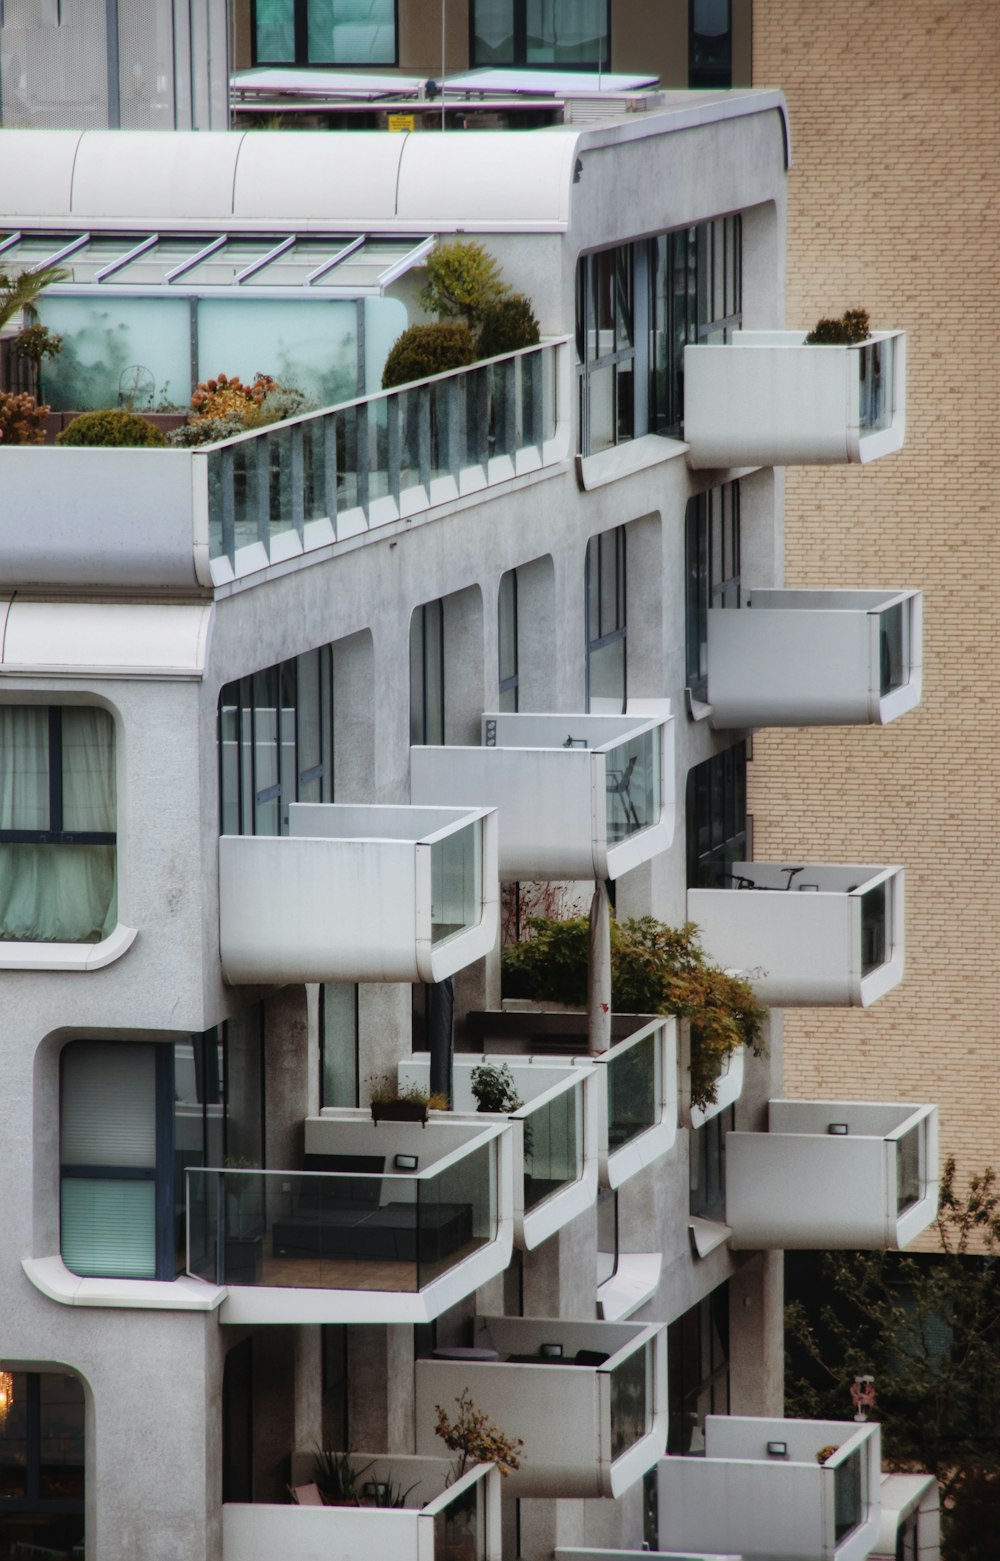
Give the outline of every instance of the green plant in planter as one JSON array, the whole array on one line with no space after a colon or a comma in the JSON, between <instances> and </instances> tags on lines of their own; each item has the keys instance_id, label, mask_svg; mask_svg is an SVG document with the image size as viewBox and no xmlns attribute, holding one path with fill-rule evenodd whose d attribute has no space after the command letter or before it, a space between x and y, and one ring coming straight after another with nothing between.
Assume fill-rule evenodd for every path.
<instances>
[{"instance_id":1,"label":"green plant in planter","mask_svg":"<svg viewBox=\"0 0 1000 1561\"><path fill-rule=\"evenodd\" d=\"M540 328L530 300L522 293L512 293L489 307L483 314L478 339L478 354L480 358L490 358L536 345L540 339Z\"/></svg>"},{"instance_id":2,"label":"green plant in planter","mask_svg":"<svg viewBox=\"0 0 1000 1561\"><path fill-rule=\"evenodd\" d=\"M357 1470L353 1467L350 1453L328 1451L317 1447L314 1455L313 1468L313 1480L325 1505L361 1505L358 1489L359 1483L372 1467L370 1463Z\"/></svg>"},{"instance_id":3,"label":"green plant in planter","mask_svg":"<svg viewBox=\"0 0 1000 1561\"><path fill-rule=\"evenodd\" d=\"M673 930L650 916L611 922L612 1004L617 1012L670 1014L689 1021L692 1035L691 1103L700 1106L715 1102L717 1077L727 1057L744 1044L757 1056L764 1053L763 1029L767 1011L757 1002L750 984L712 964L701 949L693 922ZM586 1006L589 923L585 916L562 921L529 917L530 940L502 949L502 968L505 975L515 975L529 997L579 1006Z\"/></svg>"},{"instance_id":4,"label":"green plant in planter","mask_svg":"<svg viewBox=\"0 0 1000 1561\"><path fill-rule=\"evenodd\" d=\"M428 257L426 267L427 280L420 297L421 306L429 313L463 320L472 332L478 329L486 312L510 293L510 286L503 281L500 264L480 241L456 239L439 245Z\"/></svg>"},{"instance_id":5,"label":"green plant in planter","mask_svg":"<svg viewBox=\"0 0 1000 1561\"><path fill-rule=\"evenodd\" d=\"M167 440L162 431L146 419L134 413L119 409L105 409L81 413L56 436L56 444L60 446L81 447L167 447Z\"/></svg>"},{"instance_id":6,"label":"green plant in planter","mask_svg":"<svg viewBox=\"0 0 1000 1561\"><path fill-rule=\"evenodd\" d=\"M861 309L847 309L839 319L821 318L805 338L805 344L838 345L852 345L868 340L870 335L868 311Z\"/></svg>"},{"instance_id":7,"label":"green plant in planter","mask_svg":"<svg viewBox=\"0 0 1000 1561\"><path fill-rule=\"evenodd\" d=\"M471 1090L477 1101L477 1111L484 1112L510 1113L520 1108L524 1104L516 1090L513 1077L507 1065L482 1064L473 1069L471 1075Z\"/></svg>"},{"instance_id":8,"label":"green plant in planter","mask_svg":"<svg viewBox=\"0 0 1000 1561\"><path fill-rule=\"evenodd\" d=\"M477 359L476 341L467 324L458 320L421 325L413 325L403 332L390 349L383 372L382 389L391 389L399 385L469 365Z\"/></svg>"}]
</instances>

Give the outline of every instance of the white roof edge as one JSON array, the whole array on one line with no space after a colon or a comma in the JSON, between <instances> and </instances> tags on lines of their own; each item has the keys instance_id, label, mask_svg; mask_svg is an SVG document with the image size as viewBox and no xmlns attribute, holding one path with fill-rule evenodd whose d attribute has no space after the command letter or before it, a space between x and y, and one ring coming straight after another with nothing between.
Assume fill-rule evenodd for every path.
<instances>
[{"instance_id":1,"label":"white roof edge","mask_svg":"<svg viewBox=\"0 0 1000 1561\"><path fill-rule=\"evenodd\" d=\"M787 103L784 92L776 88L721 89L717 94L683 91L663 93L659 96L678 101L659 102L651 114L628 115L627 122L616 120L579 129L581 150L627 140L639 139L656 119L667 119L669 131L692 128L717 122L775 112L780 115L786 152L785 167L792 167L791 145Z\"/></svg>"}]
</instances>

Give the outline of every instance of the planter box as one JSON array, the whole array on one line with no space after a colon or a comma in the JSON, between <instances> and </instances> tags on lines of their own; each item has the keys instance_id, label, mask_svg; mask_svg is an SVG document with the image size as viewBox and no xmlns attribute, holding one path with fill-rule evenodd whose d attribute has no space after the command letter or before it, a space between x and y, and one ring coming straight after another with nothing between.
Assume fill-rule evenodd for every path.
<instances>
[{"instance_id":1,"label":"planter box","mask_svg":"<svg viewBox=\"0 0 1000 1561\"><path fill-rule=\"evenodd\" d=\"M418 1122L425 1126L428 1116L428 1106L418 1102L398 1100L399 1101L372 1102L370 1110L373 1122L387 1121L396 1122Z\"/></svg>"}]
</instances>

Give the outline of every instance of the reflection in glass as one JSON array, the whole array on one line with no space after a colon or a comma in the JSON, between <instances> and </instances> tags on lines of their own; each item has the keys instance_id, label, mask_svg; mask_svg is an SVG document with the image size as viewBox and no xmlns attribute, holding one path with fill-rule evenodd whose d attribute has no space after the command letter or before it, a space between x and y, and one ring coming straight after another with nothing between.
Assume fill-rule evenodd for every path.
<instances>
[{"instance_id":1,"label":"reflection in glass","mask_svg":"<svg viewBox=\"0 0 1000 1561\"><path fill-rule=\"evenodd\" d=\"M863 977L885 964L891 953L890 919L892 912L892 891L891 882L886 880L864 893L861 898L861 972Z\"/></svg>"},{"instance_id":2,"label":"reflection in glass","mask_svg":"<svg viewBox=\"0 0 1000 1561\"><path fill-rule=\"evenodd\" d=\"M658 728L643 733L606 753L606 803L607 839L609 844L618 843L657 823L660 811L660 734Z\"/></svg>"},{"instance_id":3,"label":"reflection in glass","mask_svg":"<svg viewBox=\"0 0 1000 1561\"><path fill-rule=\"evenodd\" d=\"M582 1092L578 1085L563 1091L545 1104L529 1112L524 1121L524 1207L527 1212L558 1191L581 1177L583 1170Z\"/></svg>"},{"instance_id":4,"label":"reflection in glass","mask_svg":"<svg viewBox=\"0 0 1000 1561\"><path fill-rule=\"evenodd\" d=\"M880 690L882 698L894 690L905 686L909 679L909 601L903 601L883 610L879 615Z\"/></svg>"},{"instance_id":5,"label":"reflection in glass","mask_svg":"<svg viewBox=\"0 0 1000 1561\"><path fill-rule=\"evenodd\" d=\"M659 1067L658 1035L653 1032L613 1057L607 1065L608 1147L613 1152L656 1124L660 1091L658 1075Z\"/></svg>"},{"instance_id":6,"label":"reflection in glass","mask_svg":"<svg viewBox=\"0 0 1000 1561\"><path fill-rule=\"evenodd\" d=\"M611 1447L612 1460L618 1458L652 1429L651 1358L650 1345L646 1344L635 1351L611 1372Z\"/></svg>"},{"instance_id":7,"label":"reflection in glass","mask_svg":"<svg viewBox=\"0 0 1000 1561\"><path fill-rule=\"evenodd\" d=\"M922 1124L918 1124L896 1141L897 1214L901 1214L920 1200L922 1193L921 1163L921 1142L924 1129Z\"/></svg>"},{"instance_id":8,"label":"reflection in glass","mask_svg":"<svg viewBox=\"0 0 1000 1561\"><path fill-rule=\"evenodd\" d=\"M437 944L449 936L478 924L482 911L482 820L477 820L431 844L431 895L432 943Z\"/></svg>"},{"instance_id":9,"label":"reflection in glass","mask_svg":"<svg viewBox=\"0 0 1000 1561\"><path fill-rule=\"evenodd\" d=\"M892 340L867 342L858 349L860 388L860 428L871 433L891 427L893 410L892 366L893 361Z\"/></svg>"},{"instance_id":10,"label":"reflection in glass","mask_svg":"<svg viewBox=\"0 0 1000 1561\"><path fill-rule=\"evenodd\" d=\"M865 1465L863 1461L864 1448L858 1447L834 1469L834 1521L835 1541L838 1545L842 1539L862 1522L864 1514L864 1483Z\"/></svg>"}]
</instances>

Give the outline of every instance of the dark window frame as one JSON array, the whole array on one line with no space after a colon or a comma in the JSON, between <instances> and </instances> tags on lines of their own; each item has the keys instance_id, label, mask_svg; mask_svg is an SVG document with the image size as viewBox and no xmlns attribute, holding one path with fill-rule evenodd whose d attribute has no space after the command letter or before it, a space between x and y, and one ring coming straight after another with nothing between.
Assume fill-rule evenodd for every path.
<instances>
[{"instance_id":1,"label":"dark window frame","mask_svg":"<svg viewBox=\"0 0 1000 1561\"><path fill-rule=\"evenodd\" d=\"M445 729L445 630L443 597L419 605L412 613L410 628L410 745L442 745L446 742ZM440 714L440 731L433 724L433 703L429 696L432 682L436 689ZM436 655L434 635L427 632L432 619L436 632Z\"/></svg>"},{"instance_id":2,"label":"dark window frame","mask_svg":"<svg viewBox=\"0 0 1000 1561\"><path fill-rule=\"evenodd\" d=\"M689 888L725 886L730 880L729 868L734 861L752 861L752 817L747 810L747 783L746 766L750 759L749 744L741 742L719 751L688 771L686 786L687 882Z\"/></svg>"},{"instance_id":3,"label":"dark window frame","mask_svg":"<svg viewBox=\"0 0 1000 1561\"><path fill-rule=\"evenodd\" d=\"M733 29L732 0L726 0L727 19L725 29L718 35L699 34L695 29L700 0L688 0L688 89L702 89L731 88L733 84ZM700 54L697 39L708 39L711 35L725 40L718 48L717 57L707 58Z\"/></svg>"},{"instance_id":4,"label":"dark window frame","mask_svg":"<svg viewBox=\"0 0 1000 1561\"><path fill-rule=\"evenodd\" d=\"M668 1455L682 1455L691 1452L692 1436L700 1418L690 1407L704 1397L709 1401L705 1413L729 1414L731 1398L730 1367L729 1288L725 1281L668 1326L669 1429L667 1447Z\"/></svg>"},{"instance_id":5,"label":"dark window frame","mask_svg":"<svg viewBox=\"0 0 1000 1561\"><path fill-rule=\"evenodd\" d=\"M328 61L310 61L308 47L308 18L309 0L293 0L294 12L294 59L276 59L261 55L258 46L257 0L251 0L251 17L250 26L252 66L285 66L308 69L324 70L378 66L385 69L399 65L399 0L393 0L393 21L394 43L392 59L375 61L371 59Z\"/></svg>"},{"instance_id":6,"label":"dark window frame","mask_svg":"<svg viewBox=\"0 0 1000 1561\"><path fill-rule=\"evenodd\" d=\"M611 0L604 0L604 42L598 57L591 60L557 61L528 60L527 11L528 0L510 0L512 15L512 31L509 58L485 57L477 51L476 0L469 0L469 52L470 68L493 68L575 72L598 72L611 70L612 37L611 22Z\"/></svg>"},{"instance_id":7,"label":"dark window frame","mask_svg":"<svg viewBox=\"0 0 1000 1561\"><path fill-rule=\"evenodd\" d=\"M83 1384L74 1372L63 1369L48 1371L27 1371L14 1364L3 1368L25 1378L25 1462L23 1466L26 1493L22 1496L3 1495L0 1511L7 1516L41 1516L55 1518L83 1518L85 1513L86 1461L85 1402ZM42 1453L42 1437L43 1429L41 1379L45 1376L56 1376L73 1381L79 1388L84 1417L81 1432L84 1442L81 1467L83 1494L78 1498L42 1496L41 1491L44 1460ZM40 1531L35 1537L44 1543L46 1534ZM83 1537L83 1523L79 1533Z\"/></svg>"},{"instance_id":8,"label":"dark window frame","mask_svg":"<svg viewBox=\"0 0 1000 1561\"><path fill-rule=\"evenodd\" d=\"M686 615L685 633L687 686L695 697L703 701L707 699L707 658L708 610L713 607L739 607L741 600L741 506L740 485L738 480L694 496L687 503L685 522Z\"/></svg>"},{"instance_id":9,"label":"dark window frame","mask_svg":"<svg viewBox=\"0 0 1000 1561\"><path fill-rule=\"evenodd\" d=\"M519 649L517 568L503 572L498 589L498 708L505 712L516 712L519 707ZM510 621L506 637L504 630L504 592L505 582L509 582L510 601L509 608ZM509 638L509 664L513 669L504 675L505 657L505 638Z\"/></svg>"},{"instance_id":10,"label":"dark window frame","mask_svg":"<svg viewBox=\"0 0 1000 1561\"><path fill-rule=\"evenodd\" d=\"M627 665L627 544L626 527L622 525L591 537L588 541L585 562L585 608L586 630L585 691L587 711L591 708L592 687L591 660L594 653L619 642L623 644L622 667L622 714L626 709L628 688ZM612 603L606 603L604 553L609 546L614 548ZM610 628L604 627L609 621L613 624Z\"/></svg>"}]
</instances>

